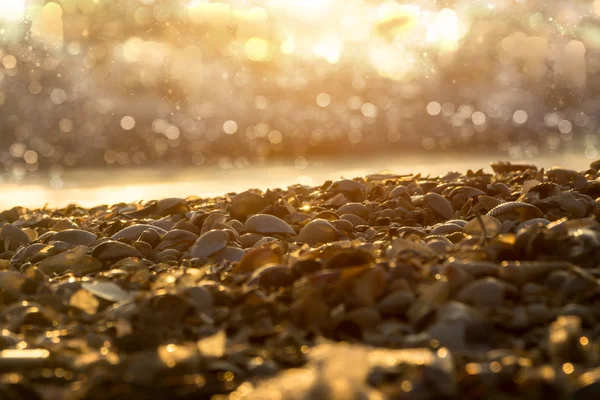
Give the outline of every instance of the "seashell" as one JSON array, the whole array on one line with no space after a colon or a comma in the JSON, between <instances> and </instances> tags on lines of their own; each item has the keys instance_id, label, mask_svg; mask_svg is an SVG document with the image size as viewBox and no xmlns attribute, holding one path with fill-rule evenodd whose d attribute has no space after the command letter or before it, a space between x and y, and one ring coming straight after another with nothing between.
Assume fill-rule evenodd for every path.
<instances>
[{"instance_id":1,"label":"seashell","mask_svg":"<svg viewBox=\"0 0 600 400\"><path fill-rule=\"evenodd\" d=\"M235 195L231 200L231 204L229 208L229 212L232 218L244 222L250 215L259 213L268 206L268 202L260 195L251 191L247 191Z\"/></svg>"},{"instance_id":2,"label":"seashell","mask_svg":"<svg viewBox=\"0 0 600 400\"><path fill-rule=\"evenodd\" d=\"M463 229L463 232L470 235L478 236L482 235L485 231L487 237L496 236L500 231L502 223L495 218L488 215L480 216L481 221L477 218L471 219Z\"/></svg>"},{"instance_id":3,"label":"seashell","mask_svg":"<svg viewBox=\"0 0 600 400\"><path fill-rule=\"evenodd\" d=\"M444 223L447 224L452 224L457 225L463 228L467 225L468 221L460 219L452 219L454 220L449 220Z\"/></svg>"},{"instance_id":4,"label":"seashell","mask_svg":"<svg viewBox=\"0 0 600 400\"><path fill-rule=\"evenodd\" d=\"M346 233L350 234L354 231L354 226L351 222L344 220L339 219L339 220L330 221L336 230Z\"/></svg>"},{"instance_id":5,"label":"seashell","mask_svg":"<svg viewBox=\"0 0 600 400\"><path fill-rule=\"evenodd\" d=\"M497 307L502 305L506 296L507 285L503 282L495 278L488 277L468 283L462 288L458 292L456 296L457 300L467 304L479 307Z\"/></svg>"},{"instance_id":6,"label":"seashell","mask_svg":"<svg viewBox=\"0 0 600 400\"><path fill-rule=\"evenodd\" d=\"M441 224L435 227L430 231L430 235L441 235L450 234L456 232L460 232L464 229L460 226L455 224L448 223L444 223L446 224Z\"/></svg>"},{"instance_id":7,"label":"seashell","mask_svg":"<svg viewBox=\"0 0 600 400\"><path fill-rule=\"evenodd\" d=\"M559 203L560 203L561 207L568 211L570 215L570 217L575 218L582 218L586 216L586 212L585 208L575 197L571 192L561 192L556 198Z\"/></svg>"},{"instance_id":8,"label":"seashell","mask_svg":"<svg viewBox=\"0 0 600 400\"><path fill-rule=\"evenodd\" d=\"M520 261L510 262L504 261L501 265L499 276L500 278L519 285L537 280L544 277L554 271L571 269L573 266L570 262L556 261L548 261L518 262Z\"/></svg>"},{"instance_id":9,"label":"seashell","mask_svg":"<svg viewBox=\"0 0 600 400\"><path fill-rule=\"evenodd\" d=\"M489 212L490 211L494 208L506 202L497 198L485 195L481 195L479 196L478 197L478 202L485 210Z\"/></svg>"},{"instance_id":10,"label":"seashell","mask_svg":"<svg viewBox=\"0 0 600 400\"><path fill-rule=\"evenodd\" d=\"M562 185L569 183L579 174L578 172L573 170L558 167L554 167L546 172L546 176L550 179L556 182L557 184Z\"/></svg>"},{"instance_id":11,"label":"seashell","mask_svg":"<svg viewBox=\"0 0 600 400\"><path fill-rule=\"evenodd\" d=\"M153 225L140 224L138 225L132 225L123 229L112 235L111 239L116 240L126 239L129 240L137 240L139 237L145 230L150 229L154 230L162 236L168 231Z\"/></svg>"},{"instance_id":12,"label":"seashell","mask_svg":"<svg viewBox=\"0 0 600 400\"><path fill-rule=\"evenodd\" d=\"M259 247L253 249L247 252L239 264L233 268L232 273L239 274L253 272L263 266L273 264L283 264L283 259L284 249L279 243L267 243Z\"/></svg>"},{"instance_id":13,"label":"seashell","mask_svg":"<svg viewBox=\"0 0 600 400\"><path fill-rule=\"evenodd\" d=\"M337 214L340 215L349 214L353 214L358 216L364 219L368 218L369 214L369 211L367 207L360 203L348 203L337 209Z\"/></svg>"},{"instance_id":14,"label":"seashell","mask_svg":"<svg viewBox=\"0 0 600 400\"><path fill-rule=\"evenodd\" d=\"M159 220L153 221L151 224L152 226L161 228L166 231L172 230L175 225L175 222L174 222L169 219L161 219Z\"/></svg>"},{"instance_id":15,"label":"seashell","mask_svg":"<svg viewBox=\"0 0 600 400\"><path fill-rule=\"evenodd\" d=\"M219 251L225 248L229 239L228 233L221 230L214 229L205 233L199 237L189 250L188 255L192 258L197 258L204 260Z\"/></svg>"},{"instance_id":16,"label":"seashell","mask_svg":"<svg viewBox=\"0 0 600 400\"><path fill-rule=\"evenodd\" d=\"M435 251L431 249L425 244L421 242L417 242L399 238L396 238L391 241L386 251L387 257L394 258L405 252L411 253L415 253L423 257L428 258L432 258L437 255Z\"/></svg>"},{"instance_id":17,"label":"seashell","mask_svg":"<svg viewBox=\"0 0 600 400\"><path fill-rule=\"evenodd\" d=\"M427 193L424 198L427 205L434 211L445 219L448 220L452 218L454 214L454 211L449 201L442 196L436 193Z\"/></svg>"},{"instance_id":18,"label":"seashell","mask_svg":"<svg viewBox=\"0 0 600 400\"><path fill-rule=\"evenodd\" d=\"M125 302L133 299L135 295L132 293L124 290L116 284L111 282L101 281L97 281L93 282L82 282L82 288L99 298L114 303Z\"/></svg>"},{"instance_id":19,"label":"seashell","mask_svg":"<svg viewBox=\"0 0 600 400\"><path fill-rule=\"evenodd\" d=\"M326 191L335 192L344 192L358 193L366 191L364 185L356 181L347 179L344 179L333 182Z\"/></svg>"},{"instance_id":20,"label":"seashell","mask_svg":"<svg viewBox=\"0 0 600 400\"><path fill-rule=\"evenodd\" d=\"M236 262L241 261L246 253L245 250L238 247L227 246L222 249L212 254L210 257L212 260L218 263L227 262Z\"/></svg>"},{"instance_id":21,"label":"seashell","mask_svg":"<svg viewBox=\"0 0 600 400\"><path fill-rule=\"evenodd\" d=\"M378 305L378 309L381 314L388 316L404 316L410 307L412 306L416 299L414 294L410 291L403 290L399 290L389 294L380 301Z\"/></svg>"},{"instance_id":22,"label":"seashell","mask_svg":"<svg viewBox=\"0 0 600 400\"><path fill-rule=\"evenodd\" d=\"M165 198L167 199L162 199L156 202L156 213L159 215L167 215L179 213L184 213L189 210L185 204L185 199L179 198Z\"/></svg>"},{"instance_id":23,"label":"seashell","mask_svg":"<svg viewBox=\"0 0 600 400\"><path fill-rule=\"evenodd\" d=\"M542 211L538 208L528 203L513 201L515 202L508 202L498 205L487 213L488 216L496 217L498 219L502 221L507 220L514 220L518 219L521 221L525 221L529 219L543 217Z\"/></svg>"},{"instance_id":24,"label":"seashell","mask_svg":"<svg viewBox=\"0 0 600 400\"><path fill-rule=\"evenodd\" d=\"M561 186L555 183L548 181L537 184L529 190L529 194L537 194L540 199L544 199L548 197L555 196L562 192Z\"/></svg>"},{"instance_id":25,"label":"seashell","mask_svg":"<svg viewBox=\"0 0 600 400\"><path fill-rule=\"evenodd\" d=\"M507 197L511 195L511 189L509 186L502 182L496 182L489 184L487 188L487 191L489 195L502 195L503 197Z\"/></svg>"},{"instance_id":26,"label":"seashell","mask_svg":"<svg viewBox=\"0 0 600 400\"><path fill-rule=\"evenodd\" d=\"M46 245L42 243L35 243L29 245L25 247L21 247L10 260L10 264L12 265L24 262L29 261L30 257L34 256L38 252L46 247Z\"/></svg>"},{"instance_id":27,"label":"seashell","mask_svg":"<svg viewBox=\"0 0 600 400\"><path fill-rule=\"evenodd\" d=\"M138 241L141 241L147 243L152 247L154 247L158 245L161 241L161 236L159 232L153 229L148 229L144 231L143 231L141 235L139 236Z\"/></svg>"},{"instance_id":28,"label":"seashell","mask_svg":"<svg viewBox=\"0 0 600 400\"><path fill-rule=\"evenodd\" d=\"M183 323L187 317L195 314L196 310L192 303L182 296L173 294L159 294L149 298L140 305L137 314L141 323L147 327L160 326L175 326Z\"/></svg>"},{"instance_id":29,"label":"seashell","mask_svg":"<svg viewBox=\"0 0 600 400\"><path fill-rule=\"evenodd\" d=\"M339 219L339 218L338 214L332 211L327 210L325 211L321 211L312 217L312 219L322 219L326 220L331 221Z\"/></svg>"},{"instance_id":30,"label":"seashell","mask_svg":"<svg viewBox=\"0 0 600 400\"><path fill-rule=\"evenodd\" d=\"M485 192L479 189L473 187L467 186L461 186L455 188L449 193L448 197L452 199L453 198L458 195L462 195L466 197L477 197L481 195L485 195Z\"/></svg>"},{"instance_id":31,"label":"seashell","mask_svg":"<svg viewBox=\"0 0 600 400\"><path fill-rule=\"evenodd\" d=\"M99 260L95 258L86 255L88 250L86 246L78 246L73 249L48 258L38 263L38 268L47 274L58 274L70 271L74 271L85 274L88 273L101 271L103 268Z\"/></svg>"},{"instance_id":32,"label":"seashell","mask_svg":"<svg viewBox=\"0 0 600 400\"><path fill-rule=\"evenodd\" d=\"M17 250L21 245L28 244L30 240L29 236L21 229L11 224L5 224L0 230L0 243L3 242L5 250Z\"/></svg>"},{"instance_id":33,"label":"seashell","mask_svg":"<svg viewBox=\"0 0 600 400\"><path fill-rule=\"evenodd\" d=\"M121 242L115 241L105 241L94 248L92 252L92 256L101 261L117 261L121 259L130 257L134 257L143 258L142 254L135 248L127 244Z\"/></svg>"},{"instance_id":34,"label":"seashell","mask_svg":"<svg viewBox=\"0 0 600 400\"><path fill-rule=\"evenodd\" d=\"M254 244L253 247L261 247L264 245L278 241L276 238L267 236L264 236Z\"/></svg>"},{"instance_id":35,"label":"seashell","mask_svg":"<svg viewBox=\"0 0 600 400\"><path fill-rule=\"evenodd\" d=\"M489 163L493 171L498 174L505 174L515 172L521 172L529 170L537 171L537 167L535 165L523 164L513 164L510 162L502 162L500 161L496 163Z\"/></svg>"},{"instance_id":36,"label":"seashell","mask_svg":"<svg viewBox=\"0 0 600 400\"><path fill-rule=\"evenodd\" d=\"M222 212L215 211L207 214L204 218L201 229L200 234L202 235L207 232L216 228L219 223L226 219L226 214Z\"/></svg>"},{"instance_id":37,"label":"seashell","mask_svg":"<svg viewBox=\"0 0 600 400\"><path fill-rule=\"evenodd\" d=\"M290 286L295 282L295 278L290 267L284 265L270 264L271 265L266 265L253 272L247 283L249 285L257 285L264 288L273 289Z\"/></svg>"},{"instance_id":38,"label":"seashell","mask_svg":"<svg viewBox=\"0 0 600 400\"><path fill-rule=\"evenodd\" d=\"M165 234L162 238L163 241L181 241L194 242L198 239L197 235L189 231L177 229L172 229Z\"/></svg>"},{"instance_id":39,"label":"seashell","mask_svg":"<svg viewBox=\"0 0 600 400\"><path fill-rule=\"evenodd\" d=\"M300 241L308 244L311 246L315 246L319 243L328 243L336 240L338 235L337 231L331 223L325 220L319 219L311 221L301 229L297 239Z\"/></svg>"},{"instance_id":40,"label":"seashell","mask_svg":"<svg viewBox=\"0 0 600 400\"><path fill-rule=\"evenodd\" d=\"M324 268L329 270L330 269L345 268L352 267L371 265L374 261L373 255L366 251L357 249L341 249L333 254L325 263Z\"/></svg>"},{"instance_id":41,"label":"seashell","mask_svg":"<svg viewBox=\"0 0 600 400\"><path fill-rule=\"evenodd\" d=\"M536 187L537 186L541 184L541 182L535 179L531 180L528 180L524 181L521 192L524 194L526 194Z\"/></svg>"},{"instance_id":42,"label":"seashell","mask_svg":"<svg viewBox=\"0 0 600 400\"><path fill-rule=\"evenodd\" d=\"M76 229L67 229L53 235L52 238L53 241L60 241L75 245L91 246L98 238L95 234L84 230Z\"/></svg>"},{"instance_id":43,"label":"seashell","mask_svg":"<svg viewBox=\"0 0 600 400\"><path fill-rule=\"evenodd\" d=\"M247 231L255 233L266 234L288 234L295 235L296 233L291 226L281 219L275 216L267 214L256 214L249 218L246 222L245 226Z\"/></svg>"},{"instance_id":44,"label":"seashell","mask_svg":"<svg viewBox=\"0 0 600 400\"><path fill-rule=\"evenodd\" d=\"M50 230L54 231L55 232L59 232L68 229L79 229L78 225L72 221L68 219L60 219L50 226Z\"/></svg>"},{"instance_id":45,"label":"seashell","mask_svg":"<svg viewBox=\"0 0 600 400\"><path fill-rule=\"evenodd\" d=\"M354 227L361 225L365 225L366 223L362 218L356 215L352 214L345 214L340 217L341 221L342 220L350 222Z\"/></svg>"},{"instance_id":46,"label":"seashell","mask_svg":"<svg viewBox=\"0 0 600 400\"><path fill-rule=\"evenodd\" d=\"M427 241L427 246L437 253L439 255L443 255L447 253L450 249L452 246L452 242L446 239L447 240L443 240L435 239L437 240L432 240L428 242Z\"/></svg>"},{"instance_id":47,"label":"seashell","mask_svg":"<svg viewBox=\"0 0 600 400\"><path fill-rule=\"evenodd\" d=\"M258 234L252 233L246 233L240 237L240 243L242 246L242 248L248 248L254 246L257 242L263 238L263 236Z\"/></svg>"},{"instance_id":48,"label":"seashell","mask_svg":"<svg viewBox=\"0 0 600 400\"><path fill-rule=\"evenodd\" d=\"M396 197L408 195L408 192L406 187L401 185L398 185L391 190L388 197L392 198L396 198Z\"/></svg>"}]
</instances>

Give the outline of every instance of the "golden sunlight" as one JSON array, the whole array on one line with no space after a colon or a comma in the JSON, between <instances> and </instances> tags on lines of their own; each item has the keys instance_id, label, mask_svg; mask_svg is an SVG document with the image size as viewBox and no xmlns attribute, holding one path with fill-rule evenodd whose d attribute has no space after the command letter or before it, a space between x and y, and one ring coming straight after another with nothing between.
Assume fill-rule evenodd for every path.
<instances>
[{"instance_id":1,"label":"golden sunlight","mask_svg":"<svg viewBox=\"0 0 600 400\"><path fill-rule=\"evenodd\" d=\"M0 0L0 20L17 21L23 19L26 9L25 4L25 0Z\"/></svg>"}]
</instances>

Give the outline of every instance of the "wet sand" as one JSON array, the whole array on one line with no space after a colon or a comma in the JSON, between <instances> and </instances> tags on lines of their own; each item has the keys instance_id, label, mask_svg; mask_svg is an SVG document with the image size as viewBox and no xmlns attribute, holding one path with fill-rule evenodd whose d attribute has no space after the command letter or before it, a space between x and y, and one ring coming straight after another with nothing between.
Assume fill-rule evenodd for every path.
<instances>
[{"instance_id":1,"label":"wet sand","mask_svg":"<svg viewBox=\"0 0 600 400\"><path fill-rule=\"evenodd\" d=\"M400 174L420 173L425 176L443 174L449 171L477 169L487 165L490 172L489 161L507 160L506 155L474 155L464 156L432 154L416 156L401 155L394 157L388 155L376 158L371 155L362 159L337 159L312 162L303 170L289 164L274 164L224 170L216 166L177 169L173 168L104 169L67 171L61 176L62 189L51 189L49 176L43 175L27 179L20 183L6 183L1 186L0 209L7 209L18 205L26 207L60 207L73 203L88 207L103 204L112 204L121 202L144 201L169 197L187 197L193 195L203 197L216 196L231 192L238 192L251 188L261 189L286 187L293 184L318 185L329 179L350 178L362 176L387 170ZM553 166L561 166L576 170L586 170L590 162L582 153L566 153L552 156L541 156L512 162L529 163L548 169Z\"/></svg>"}]
</instances>

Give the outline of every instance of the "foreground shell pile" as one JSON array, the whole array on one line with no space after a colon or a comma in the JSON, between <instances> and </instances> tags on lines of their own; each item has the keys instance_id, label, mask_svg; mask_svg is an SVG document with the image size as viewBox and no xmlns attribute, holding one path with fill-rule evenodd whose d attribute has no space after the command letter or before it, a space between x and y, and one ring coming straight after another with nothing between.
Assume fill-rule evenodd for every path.
<instances>
[{"instance_id":1,"label":"foreground shell pile","mask_svg":"<svg viewBox=\"0 0 600 400\"><path fill-rule=\"evenodd\" d=\"M211 199L173 198L141 204L121 204L84 209L75 205L59 210L14 208L0 213L0 398L5 399L301 399L533 399L544 398L599 399L600 390L600 161L582 173L556 167L547 171L528 165L492 164L493 172L450 173L440 177L373 175L359 179L328 182L319 187L293 186L285 190L252 191Z\"/></svg>"}]
</instances>

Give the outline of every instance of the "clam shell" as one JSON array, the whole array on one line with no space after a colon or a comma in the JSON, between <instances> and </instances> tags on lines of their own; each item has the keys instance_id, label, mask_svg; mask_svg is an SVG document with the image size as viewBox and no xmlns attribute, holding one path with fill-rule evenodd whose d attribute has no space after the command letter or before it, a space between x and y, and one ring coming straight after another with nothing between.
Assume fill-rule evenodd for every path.
<instances>
[{"instance_id":1,"label":"clam shell","mask_svg":"<svg viewBox=\"0 0 600 400\"><path fill-rule=\"evenodd\" d=\"M453 217L454 211L450 203L447 199L440 195L436 193L427 193L424 198L427 205L434 211L445 219L449 220Z\"/></svg>"},{"instance_id":2,"label":"clam shell","mask_svg":"<svg viewBox=\"0 0 600 400\"><path fill-rule=\"evenodd\" d=\"M478 197L478 201L481 206L487 211L489 211L498 206L504 203L504 201L490 196L485 195L481 195L479 196Z\"/></svg>"},{"instance_id":3,"label":"clam shell","mask_svg":"<svg viewBox=\"0 0 600 400\"><path fill-rule=\"evenodd\" d=\"M94 282L86 282L82 283L82 287L90 293L98 297L111 302L122 302L130 300L134 298L134 294L124 290L119 286L111 282L98 281Z\"/></svg>"},{"instance_id":4,"label":"clam shell","mask_svg":"<svg viewBox=\"0 0 600 400\"><path fill-rule=\"evenodd\" d=\"M407 194L407 188L404 186L400 185L393 188L389 194L390 199L391 198L394 198Z\"/></svg>"},{"instance_id":5,"label":"clam shell","mask_svg":"<svg viewBox=\"0 0 600 400\"><path fill-rule=\"evenodd\" d=\"M135 240L139 238L139 237L145 230L150 229L154 230L160 234L160 235L164 235L167 231L159 227L153 225L141 224L136 225L132 225L121 230L110 237L114 240L126 239L131 240Z\"/></svg>"},{"instance_id":6,"label":"clam shell","mask_svg":"<svg viewBox=\"0 0 600 400\"><path fill-rule=\"evenodd\" d=\"M255 214L246 221L245 227L247 231L255 233L266 234L288 234L295 235L296 233L292 227L288 223L277 217L269 214Z\"/></svg>"},{"instance_id":7,"label":"clam shell","mask_svg":"<svg viewBox=\"0 0 600 400\"><path fill-rule=\"evenodd\" d=\"M68 229L57 233L52 236L52 241L62 241L70 244L77 245L91 246L97 239L97 235L93 233L84 230L76 229Z\"/></svg>"},{"instance_id":8,"label":"clam shell","mask_svg":"<svg viewBox=\"0 0 600 400\"><path fill-rule=\"evenodd\" d=\"M235 195L231 200L229 211L232 218L244 222L249 215L258 213L268 206L268 202L260 195L251 191L247 191Z\"/></svg>"},{"instance_id":9,"label":"clam shell","mask_svg":"<svg viewBox=\"0 0 600 400\"><path fill-rule=\"evenodd\" d=\"M62 273L69 271L74 271L86 273L91 272L96 272L102 270L102 265L98 259L86 255L88 250L86 246L78 246L71 250L48 258L38 263L38 268L47 274Z\"/></svg>"},{"instance_id":10,"label":"clam shell","mask_svg":"<svg viewBox=\"0 0 600 400\"><path fill-rule=\"evenodd\" d=\"M229 237L227 232L220 230L211 230L201 235L190 249L188 253L191 258L198 258L203 260L216 253L226 247Z\"/></svg>"},{"instance_id":11,"label":"clam shell","mask_svg":"<svg viewBox=\"0 0 600 400\"><path fill-rule=\"evenodd\" d=\"M30 238L24 231L17 227L11 224L5 224L0 230L0 241L4 241L6 249L17 250L21 245L26 244L30 242ZM5 244L8 243L8 246Z\"/></svg>"},{"instance_id":12,"label":"clam shell","mask_svg":"<svg viewBox=\"0 0 600 400\"><path fill-rule=\"evenodd\" d=\"M355 227L359 225L365 225L366 223L362 218L356 215L352 214L345 214L340 217L340 220L348 221L349 222Z\"/></svg>"},{"instance_id":13,"label":"clam shell","mask_svg":"<svg viewBox=\"0 0 600 400\"><path fill-rule=\"evenodd\" d=\"M507 287L505 283L495 278L489 277L468 283L457 292L456 299L460 301L474 306L491 307L497 307L503 304Z\"/></svg>"},{"instance_id":14,"label":"clam shell","mask_svg":"<svg viewBox=\"0 0 600 400\"><path fill-rule=\"evenodd\" d=\"M321 219L317 219L311 221L301 229L297 239L300 241L308 244L313 247L319 243L328 243L336 240L338 235L336 228L328 221Z\"/></svg>"},{"instance_id":15,"label":"clam shell","mask_svg":"<svg viewBox=\"0 0 600 400\"><path fill-rule=\"evenodd\" d=\"M463 229L460 225L446 223L441 225L437 226L430 231L430 235L441 235L450 234L456 232L461 232Z\"/></svg>"},{"instance_id":16,"label":"clam shell","mask_svg":"<svg viewBox=\"0 0 600 400\"><path fill-rule=\"evenodd\" d=\"M191 242L195 242L198 238L197 234L184 230L176 229L172 229L163 236L162 239L164 241L175 241L179 240Z\"/></svg>"},{"instance_id":17,"label":"clam shell","mask_svg":"<svg viewBox=\"0 0 600 400\"><path fill-rule=\"evenodd\" d=\"M91 255L101 261L116 261L125 258L131 257L135 257L142 258L142 254L134 247L124 243L116 241L105 241L94 248Z\"/></svg>"},{"instance_id":18,"label":"clam shell","mask_svg":"<svg viewBox=\"0 0 600 400\"><path fill-rule=\"evenodd\" d=\"M510 162L498 162L496 163L490 163L492 169L495 173L502 174L514 172L520 172L528 170L532 170L537 171L537 166L533 165L525 164L513 164Z\"/></svg>"},{"instance_id":19,"label":"clam shell","mask_svg":"<svg viewBox=\"0 0 600 400\"><path fill-rule=\"evenodd\" d=\"M329 186L328 191L337 192L359 192L364 191L365 188L364 185L356 181L347 179L343 179L334 182Z\"/></svg>"},{"instance_id":20,"label":"clam shell","mask_svg":"<svg viewBox=\"0 0 600 400\"><path fill-rule=\"evenodd\" d=\"M227 246L222 249L211 255L212 260L218 263L223 262L236 262L241 261L246 253L244 250L238 247Z\"/></svg>"},{"instance_id":21,"label":"clam shell","mask_svg":"<svg viewBox=\"0 0 600 400\"><path fill-rule=\"evenodd\" d=\"M484 215L480 217L481 219L481 223L476 217L467 223L464 228L463 232L470 235L474 235L478 236L483 234L483 229L484 227L487 236L493 236L497 235L500 231L502 223L495 218L488 215ZM482 229L482 222L484 224Z\"/></svg>"},{"instance_id":22,"label":"clam shell","mask_svg":"<svg viewBox=\"0 0 600 400\"><path fill-rule=\"evenodd\" d=\"M543 217L542 211L538 208L528 203L514 201L500 204L488 212L487 215L498 218L510 219L512 220L519 219L523 221L534 218L539 218Z\"/></svg>"},{"instance_id":23,"label":"clam shell","mask_svg":"<svg viewBox=\"0 0 600 400\"><path fill-rule=\"evenodd\" d=\"M369 211L367 207L360 203L349 203L337 209L337 214L340 215L349 214L353 214L358 216L364 219L368 218L369 214Z\"/></svg>"},{"instance_id":24,"label":"clam shell","mask_svg":"<svg viewBox=\"0 0 600 400\"><path fill-rule=\"evenodd\" d=\"M449 198L453 198L455 196L459 194L461 194L467 197L475 197L486 194L485 193L485 192L479 189L473 187L467 186L460 186L462 187L457 187L452 190L448 196Z\"/></svg>"}]
</instances>

